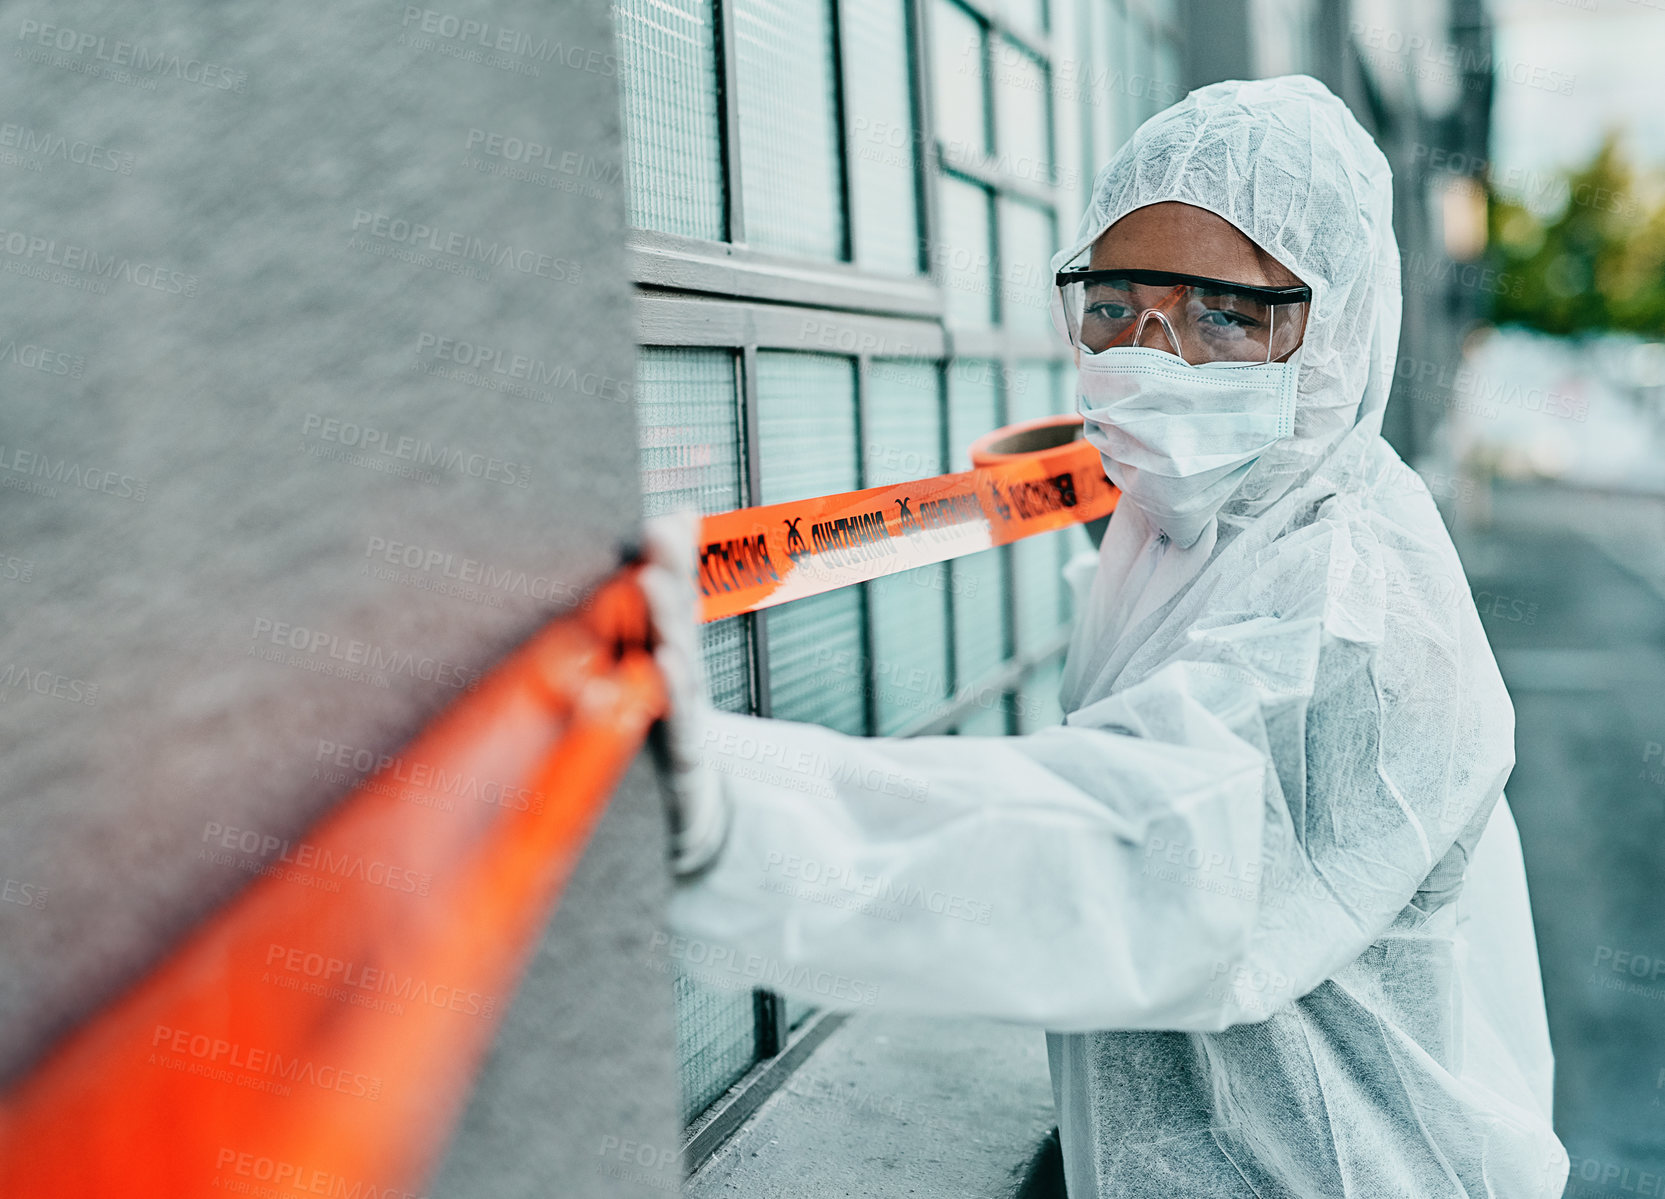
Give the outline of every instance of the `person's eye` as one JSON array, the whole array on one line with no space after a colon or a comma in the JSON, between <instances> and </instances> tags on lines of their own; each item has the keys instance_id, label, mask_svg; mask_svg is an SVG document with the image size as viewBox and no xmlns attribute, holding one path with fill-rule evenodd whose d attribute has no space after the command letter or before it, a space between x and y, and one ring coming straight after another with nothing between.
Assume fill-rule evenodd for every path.
<instances>
[{"instance_id":1,"label":"person's eye","mask_svg":"<svg viewBox=\"0 0 1665 1199\"><path fill-rule=\"evenodd\" d=\"M1129 319L1132 315L1132 308L1127 304L1116 301L1100 301L1087 306L1087 314L1094 318L1104 320L1122 320Z\"/></svg>"},{"instance_id":2,"label":"person's eye","mask_svg":"<svg viewBox=\"0 0 1665 1199\"><path fill-rule=\"evenodd\" d=\"M1212 331L1222 331L1232 329L1248 330L1260 327L1261 322L1252 316L1227 309L1205 308L1192 316L1197 324Z\"/></svg>"}]
</instances>

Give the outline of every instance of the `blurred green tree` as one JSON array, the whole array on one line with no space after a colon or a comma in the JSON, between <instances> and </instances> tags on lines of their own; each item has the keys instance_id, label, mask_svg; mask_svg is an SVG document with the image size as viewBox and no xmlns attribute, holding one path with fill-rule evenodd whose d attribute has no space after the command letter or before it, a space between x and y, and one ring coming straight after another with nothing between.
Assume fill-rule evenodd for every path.
<instances>
[{"instance_id":1,"label":"blurred green tree","mask_svg":"<svg viewBox=\"0 0 1665 1199\"><path fill-rule=\"evenodd\" d=\"M1629 332L1658 337L1665 334L1665 193L1658 178L1638 171L1626 158L1617 133L1609 133L1588 165L1559 175L1539 198L1565 198L1557 214L1545 216L1526 203L1488 186L1488 253L1500 274L1490 315L1495 323L1523 325L1557 335Z\"/></svg>"}]
</instances>

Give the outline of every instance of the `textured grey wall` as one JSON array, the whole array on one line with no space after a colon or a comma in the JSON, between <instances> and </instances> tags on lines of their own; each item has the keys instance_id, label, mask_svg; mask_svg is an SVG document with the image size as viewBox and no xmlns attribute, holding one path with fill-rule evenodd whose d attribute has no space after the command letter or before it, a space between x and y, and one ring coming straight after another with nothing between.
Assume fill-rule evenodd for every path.
<instances>
[{"instance_id":1,"label":"textured grey wall","mask_svg":"<svg viewBox=\"0 0 1665 1199\"><path fill-rule=\"evenodd\" d=\"M454 681L487 666L610 569L638 514L616 84L607 7L516 0L152 3L31 0L0 11L0 612L0 1079L12 1076L251 876L198 855L210 824L294 837L353 785L352 772L318 765L324 742L389 753L458 693ZM642 1194L653 1187L596 1168L608 1137L674 1144L675 1085L668 983L641 963L664 890L657 802L638 767L555 922L444 1169L442 1194ZM434 666L342 677L332 655L354 640ZM318 634L296 650L280 625Z\"/></svg>"}]
</instances>

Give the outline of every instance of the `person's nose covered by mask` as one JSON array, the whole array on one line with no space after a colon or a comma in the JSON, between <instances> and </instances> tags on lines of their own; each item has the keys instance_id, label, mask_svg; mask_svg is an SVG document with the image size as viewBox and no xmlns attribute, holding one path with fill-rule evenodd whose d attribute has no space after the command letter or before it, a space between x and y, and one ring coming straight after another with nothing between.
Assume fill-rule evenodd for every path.
<instances>
[{"instance_id":1,"label":"person's nose covered by mask","mask_svg":"<svg viewBox=\"0 0 1665 1199\"><path fill-rule=\"evenodd\" d=\"M1135 211L1107 230L1092 247L1092 265L1059 270L1053 296L1055 322L1077 351L1077 407L1085 421L1085 437L1099 450L1107 475L1165 537L1181 548L1195 544L1265 450L1294 433L1299 348L1311 292L1299 280L1223 219L1188 205L1166 202Z\"/></svg>"}]
</instances>

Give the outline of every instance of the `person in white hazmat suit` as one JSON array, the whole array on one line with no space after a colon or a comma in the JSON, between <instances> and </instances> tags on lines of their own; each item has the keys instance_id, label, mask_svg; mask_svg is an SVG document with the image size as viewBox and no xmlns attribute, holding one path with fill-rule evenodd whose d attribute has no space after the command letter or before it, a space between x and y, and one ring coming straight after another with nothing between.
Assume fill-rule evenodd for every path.
<instances>
[{"instance_id":1,"label":"person in white hazmat suit","mask_svg":"<svg viewBox=\"0 0 1665 1199\"><path fill-rule=\"evenodd\" d=\"M1569 1162L1551 1127L1552 1062L1520 846L1502 790L1513 765L1513 712L1450 540L1427 490L1379 434L1395 362L1401 302L1388 163L1342 103L1315 80L1299 77L1209 85L1147 121L1098 176L1075 242L1053 259L1056 272L1088 256L1097 285L1125 289L1118 304L1060 286L1054 312L1077 347L1079 409L1122 499L1110 520L1067 652L1063 726L1012 737L858 738L806 724L716 712L705 702L696 646L690 525L651 527L645 579L673 701L676 884L669 919L673 933L773 965L781 990L824 1007L854 1006L817 980L862 980L871 1003L899 1011L1000 1018L1045 1028L1070 1197L1560 1196ZM969 898L976 920L910 903L886 920L771 882L790 859L837 877L882 878L893 892ZM776 760L834 763L816 787L789 788L755 768L761 746ZM1221 310L1222 282L1272 303L1271 334ZM900 776L926 785L902 790L872 782Z\"/></svg>"}]
</instances>

